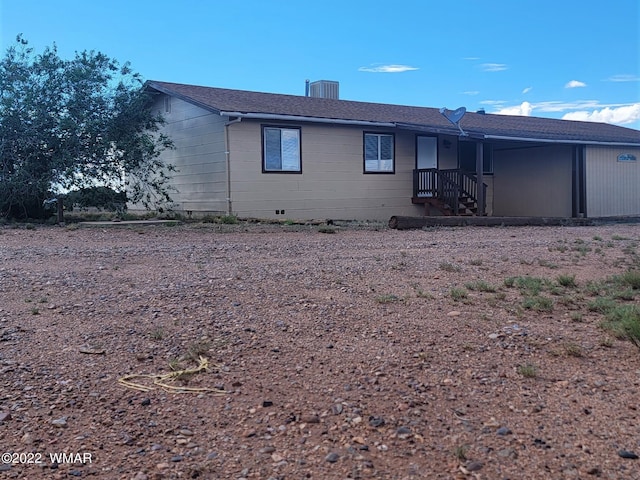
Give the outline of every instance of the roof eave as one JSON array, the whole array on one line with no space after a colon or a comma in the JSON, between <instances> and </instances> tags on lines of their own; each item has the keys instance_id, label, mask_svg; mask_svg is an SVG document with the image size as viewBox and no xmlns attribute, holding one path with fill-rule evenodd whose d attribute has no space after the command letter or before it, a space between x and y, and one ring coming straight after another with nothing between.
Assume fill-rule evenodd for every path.
<instances>
[{"instance_id":1,"label":"roof eave","mask_svg":"<svg viewBox=\"0 0 640 480\"><path fill-rule=\"evenodd\" d=\"M197 106L206 110L217 114L220 113L220 110L205 103L197 101L192 97L181 94L173 90L165 88L153 82L146 82L142 89L147 89L151 88L161 93L172 96L191 104Z\"/></svg>"},{"instance_id":2,"label":"roof eave","mask_svg":"<svg viewBox=\"0 0 640 480\"><path fill-rule=\"evenodd\" d=\"M434 134L457 136L471 140L496 140L559 144L595 145L621 147L640 147L640 141L614 140L597 141L586 139L559 139L537 138L533 132L532 136L521 136L505 134L487 134L476 127L473 131L463 127L464 136L460 131L450 127L415 123L392 121L377 121L342 118L334 118L305 115L266 113L262 112L238 111L228 111L222 106L215 107L210 104L197 100L191 96L185 95L154 81L148 81L144 84L143 89L151 89L164 94L172 96L216 114L233 117L260 119L276 121L287 121L361 126L391 128L396 128Z\"/></svg>"},{"instance_id":3,"label":"roof eave","mask_svg":"<svg viewBox=\"0 0 640 480\"><path fill-rule=\"evenodd\" d=\"M425 124L418 124L399 122L395 124L400 129L431 134L457 136L461 138L474 139L480 139L485 138L483 134L475 131L471 131L463 129L464 135L462 135L459 129L448 127L433 126Z\"/></svg>"},{"instance_id":4,"label":"roof eave","mask_svg":"<svg viewBox=\"0 0 640 480\"><path fill-rule=\"evenodd\" d=\"M347 125L367 126L376 127L384 127L391 128L396 127L396 123L390 122L381 122L358 120L317 117L308 116L276 114L255 112L245 112L223 111L219 111L220 115L232 117L281 121L310 122L315 123L323 123Z\"/></svg>"},{"instance_id":5,"label":"roof eave","mask_svg":"<svg viewBox=\"0 0 640 480\"><path fill-rule=\"evenodd\" d=\"M580 140L564 139L550 139L527 137L521 137L501 135L484 135L484 139L489 140L504 140L511 141L534 142L540 143L563 144L595 145L602 146L640 147L640 143L627 142L607 141Z\"/></svg>"}]
</instances>

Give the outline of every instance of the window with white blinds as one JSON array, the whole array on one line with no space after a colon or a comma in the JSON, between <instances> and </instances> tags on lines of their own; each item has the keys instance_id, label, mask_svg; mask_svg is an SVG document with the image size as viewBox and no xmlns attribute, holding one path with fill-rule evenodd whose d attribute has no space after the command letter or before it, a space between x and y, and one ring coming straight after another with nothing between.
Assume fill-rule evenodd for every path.
<instances>
[{"instance_id":1,"label":"window with white blinds","mask_svg":"<svg viewBox=\"0 0 640 480\"><path fill-rule=\"evenodd\" d=\"M301 172L300 136L300 128L263 127L263 171L268 172Z\"/></svg>"},{"instance_id":2,"label":"window with white blinds","mask_svg":"<svg viewBox=\"0 0 640 480\"><path fill-rule=\"evenodd\" d=\"M364 133L364 173L394 173L394 136L391 134L384 134Z\"/></svg>"}]
</instances>

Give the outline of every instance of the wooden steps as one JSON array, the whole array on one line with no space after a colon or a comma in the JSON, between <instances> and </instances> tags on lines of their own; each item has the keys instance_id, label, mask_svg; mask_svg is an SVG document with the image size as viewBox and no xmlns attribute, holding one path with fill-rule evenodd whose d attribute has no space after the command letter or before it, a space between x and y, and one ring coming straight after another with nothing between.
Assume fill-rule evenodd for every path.
<instances>
[{"instance_id":1,"label":"wooden steps","mask_svg":"<svg viewBox=\"0 0 640 480\"><path fill-rule=\"evenodd\" d=\"M456 215L454 207L450 205L441 199L433 197L412 197L412 204L420 204L424 205L424 216L433 216L434 214L433 209L437 210L440 215L449 216L454 216ZM477 215L478 209L477 202L469 197L460 197L458 200L458 216L473 216Z\"/></svg>"},{"instance_id":2,"label":"wooden steps","mask_svg":"<svg viewBox=\"0 0 640 480\"><path fill-rule=\"evenodd\" d=\"M485 216L486 194L487 185L482 182L479 186L475 176L470 172L463 171L459 169L414 169L413 174L413 192L412 203L424 205L424 216L436 215L441 216Z\"/></svg>"}]
</instances>

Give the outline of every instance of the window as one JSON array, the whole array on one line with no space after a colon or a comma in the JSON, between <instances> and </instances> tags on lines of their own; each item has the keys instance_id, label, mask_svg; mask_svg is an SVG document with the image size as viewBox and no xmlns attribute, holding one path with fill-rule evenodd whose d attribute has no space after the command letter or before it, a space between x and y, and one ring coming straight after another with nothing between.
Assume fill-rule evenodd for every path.
<instances>
[{"instance_id":1,"label":"window","mask_svg":"<svg viewBox=\"0 0 640 480\"><path fill-rule=\"evenodd\" d=\"M263 172L301 172L300 133L300 128L267 127L263 127Z\"/></svg>"},{"instance_id":2,"label":"window","mask_svg":"<svg viewBox=\"0 0 640 480\"><path fill-rule=\"evenodd\" d=\"M394 136L391 134L384 134L364 133L364 173L394 173Z\"/></svg>"}]
</instances>

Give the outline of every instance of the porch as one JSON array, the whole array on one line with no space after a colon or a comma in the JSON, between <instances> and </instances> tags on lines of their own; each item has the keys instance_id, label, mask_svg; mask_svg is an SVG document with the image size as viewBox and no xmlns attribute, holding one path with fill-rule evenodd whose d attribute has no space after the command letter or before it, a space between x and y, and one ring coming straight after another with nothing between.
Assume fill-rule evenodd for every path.
<instances>
[{"instance_id":1,"label":"porch","mask_svg":"<svg viewBox=\"0 0 640 480\"><path fill-rule=\"evenodd\" d=\"M432 208L438 209L441 215L454 216L464 215L469 216L486 216L486 205L487 185L478 181L477 176L459 169L444 169L428 168L426 169L414 169L413 174L413 189L412 204L424 204L424 216L430 216Z\"/></svg>"}]
</instances>

